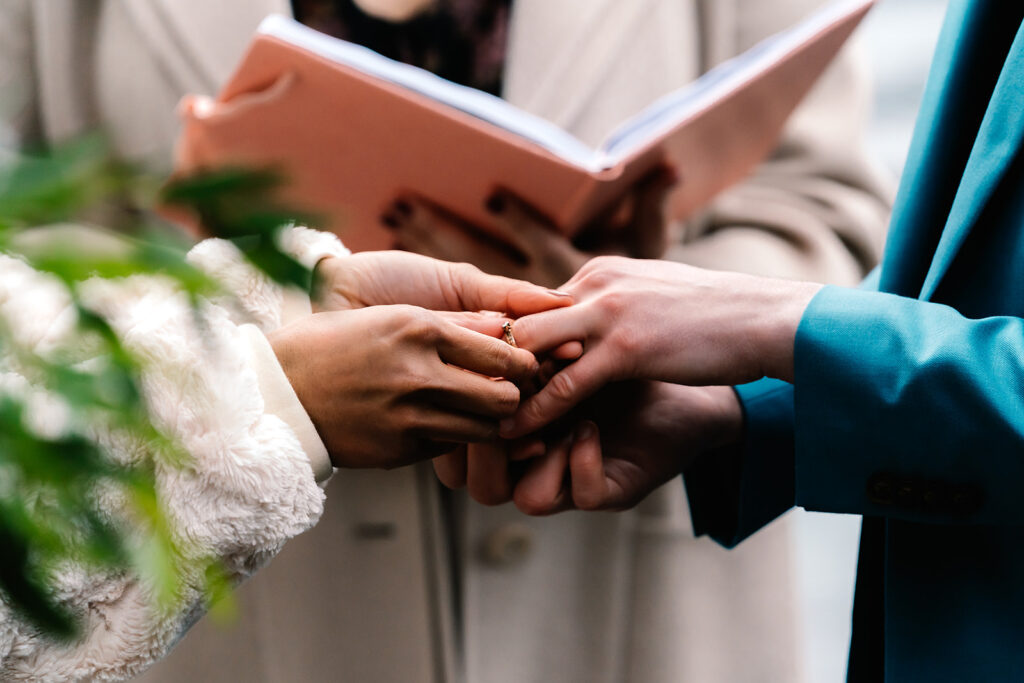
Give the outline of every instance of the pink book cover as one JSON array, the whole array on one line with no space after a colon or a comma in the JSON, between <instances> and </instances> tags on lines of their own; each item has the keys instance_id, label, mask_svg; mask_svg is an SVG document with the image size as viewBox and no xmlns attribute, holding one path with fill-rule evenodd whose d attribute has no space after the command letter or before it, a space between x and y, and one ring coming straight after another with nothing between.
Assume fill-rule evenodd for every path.
<instances>
[{"instance_id":1,"label":"pink book cover","mask_svg":"<svg viewBox=\"0 0 1024 683\"><path fill-rule=\"evenodd\" d=\"M228 83L215 99L187 96L180 107L185 126L178 146L177 173L229 165L276 168L287 178L282 198L326 220L320 227L336 232L353 251L391 248L391 236L379 219L398 196L420 195L485 228L490 220L484 202L499 188L509 190L532 204L562 230L571 235L619 198L629 187L658 164L672 165L681 179L670 198L671 214L681 219L696 211L720 191L743 178L776 144L784 124L870 8L875 0L846 0L834 4L656 102L611 134L601 149L591 150L553 126L488 95L455 85L274 15L264 22Z\"/></svg>"}]
</instances>

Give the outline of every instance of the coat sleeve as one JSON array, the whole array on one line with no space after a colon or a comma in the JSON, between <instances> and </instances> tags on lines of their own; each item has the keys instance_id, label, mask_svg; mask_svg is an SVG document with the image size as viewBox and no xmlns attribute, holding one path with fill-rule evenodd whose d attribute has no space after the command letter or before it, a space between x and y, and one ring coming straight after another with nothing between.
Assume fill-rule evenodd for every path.
<instances>
[{"instance_id":1,"label":"coat sleeve","mask_svg":"<svg viewBox=\"0 0 1024 683\"><path fill-rule=\"evenodd\" d=\"M1007 316L970 320L948 306L873 291L826 287L811 301L798 330L795 352L795 385L766 380L737 388L745 412L747 433L742 451L701 463L685 475L695 529L730 547L736 544L796 504L810 510L895 518L926 523L965 524L1020 524L1024 519L1019 490L1024 470L1024 319Z\"/></svg>"},{"instance_id":2,"label":"coat sleeve","mask_svg":"<svg viewBox=\"0 0 1024 683\"><path fill-rule=\"evenodd\" d=\"M791 119L775 152L745 181L720 195L702 215L684 225L682 239L671 247L665 257L702 267L854 286L879 259L892 198L892 180L867 155L864 140L871 100L865 56L854 41L844 49ZM704 34L712 62L738 54L770 35L793 24L823 3L819 0L791 0L769 3L759 0L713 0Z\"/></svg>"},{"instance_id":3,"label":"coat sleeve","mask_svg":"<svg viewBox=\"0 0 1024 683\"><path fill-rule=\"evenodd\" d=\"M279 319L283 293L251 273L247 278L235 271L239 297L234 308L249 312L247 317L209 300L201 304L202 319L197 319L183 294L161 278L135 277L117 281L89 281L82 290L89 306L107 318L128 349L143 361L142 391L155 423L193 456L184 466L169 465L149 452L145 444L128 443L99 429L95 437L116 460L154 465L159 499L189 551L199 556L217 555L233 578L242 581L270 560L287 540L313 526L322 514L323 497L301 438L287 421L268 411L264 382L252 351L253 337L262 337L255 322ZM72 567L56 575L57 591L84 620L83 637L72 644L57 644L33 632L9 612L0 599L0 677L4 680L122 680L137 674L165 654L203 612L203 577L200 569L186 567L180 602L172 609L159 608L152 601L145 582L131 574L96 574ZM14 259L0 256L0 314L16 333L18 344L39 354L71 354L87 365L90 360L74 334L75 315L63 286ZM0 358L0 390L41 396L11 358ZM59 399L42 397L29 403L37 409L33 419L42 429L60 429ZM294 247L310 256L323 239L311 232ZM203 252L226 252L222 245L207 243L192 258L204 261ZM121 510L116 496L100 503L117 518ZM245 268L237 258L226 257L235 267ZM339 243L326 251L344 253ZM207 265L217 263L206 254Z\"/></svg>"}]
</instances>

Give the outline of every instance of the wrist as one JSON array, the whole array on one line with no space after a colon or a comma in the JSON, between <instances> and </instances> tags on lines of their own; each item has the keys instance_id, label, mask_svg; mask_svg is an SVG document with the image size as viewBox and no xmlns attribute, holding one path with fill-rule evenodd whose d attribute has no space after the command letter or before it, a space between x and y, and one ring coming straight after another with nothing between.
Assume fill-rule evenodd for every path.
<instances>
[{"instance_id":1,"label":"wrist","mask_svg":"<svg viewBox=\"0 0 1024 683\"><path fill-rule=\"evenodd\" d=\"M760 367L759 375L792 382L794 373L794 353L796 334L805 311L810 302L823 286L819 283L779 280L760 279L758 286L761 293L756 304L759 313L745 317L747 328L746 337L755 340L753 349L756 356L755 361Z\"/></svg>"}]
</instances>

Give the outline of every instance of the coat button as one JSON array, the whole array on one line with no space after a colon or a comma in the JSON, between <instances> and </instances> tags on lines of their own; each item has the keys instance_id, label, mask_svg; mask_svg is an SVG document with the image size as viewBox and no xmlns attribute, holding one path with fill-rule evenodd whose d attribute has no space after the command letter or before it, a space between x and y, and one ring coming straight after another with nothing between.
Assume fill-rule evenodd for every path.
<instances>
[{"instance_id":1,"label":"coat button","mask_svg":"<svg viewBox=\"0 0 1024 683\"><path fill-rule=\"evenodd\" d=\"M486 535L481 544L480 553L482 560L488 564L495 566L509 566L521 562L530 554L534 541L534 533L529 527L521 523L508 523L496 528Z\"/></svg>"},{"instance_id":2,"label":"coat button","mask_svg":"<svg viewBox=\"0 0 1024 683\"><path fill-rule=\"evenodd\" d=\"M871 476L868 481L867 492L870 502L879 505L892 505L896 495L896 485L894 479L891 475L882 473Z\"/></svg>"}]
</instances>

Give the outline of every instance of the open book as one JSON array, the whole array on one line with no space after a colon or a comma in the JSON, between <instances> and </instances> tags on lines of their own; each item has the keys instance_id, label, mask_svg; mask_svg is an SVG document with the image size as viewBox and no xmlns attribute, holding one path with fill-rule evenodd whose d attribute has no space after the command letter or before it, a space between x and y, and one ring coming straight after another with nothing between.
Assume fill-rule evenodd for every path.
<instances>
[{"instance_id":1,"label":"open book","mask_svg":"<svg viewBox=\"0 0 1024 683\"><path fill-rule=\"evenodd\" d=\"M773 149L787 119L874 3L870 0L840 0L712 70L689 85L659 99L614 130L596 150L556 126L485 93L448 82L425 71L387 59L367 49L321 34L285 17L273 15L264 20L236 71L217 98L187 97L181 109L185 124L178 152L178 171L237 164L278 167L290 181L285 195L292 202L323 216L353 250L390 247L391 239L378 220L396 198L407 193L425 197L484 228L491 221L483 204L500 187L523 197L569 234L593 219L659 163L673 166L682 180L669 198L672 215L685 218L746 174Z\"/></svg>"}]
</instances>

